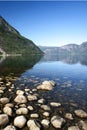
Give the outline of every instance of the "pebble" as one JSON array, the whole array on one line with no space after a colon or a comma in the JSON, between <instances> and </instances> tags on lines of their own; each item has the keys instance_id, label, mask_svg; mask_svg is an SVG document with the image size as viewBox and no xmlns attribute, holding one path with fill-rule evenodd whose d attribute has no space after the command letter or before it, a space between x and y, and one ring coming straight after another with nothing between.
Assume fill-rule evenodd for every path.
<instances>
[{"instance_id":1,"label":"pebble","mask_svg":"<svg viewBox=\"0 0 87 130\"><path fill-rule=\"evenodd\" d=\"M38 118L39 116L39 114L35 113L29 115L31 116L29 117L34 118Z\"/></svg>"},{"instance_id":2,"label":"pebble","mask_svg":"<svg viewBox=\"0 0 87 130\"><path fill-rule=\"evenodd\" d=\"M14 120L14 126L18 127L19 128L23 128L25 125L27 120L26 119L23 115L21 116L17 116Z\"/></svg>"},{"instance_id":3,"label":"pebble","mask_svg":"<svg viewBox=\"0 0 87 130\"><path fill-rule=\"evenodd\" d=\"M0 101L2 104L6 104L9 103L9 99L6 97L2 98L1 97Z\"/></svg>"},{"instance_id":4,"label":"pebble","mask_svg":"<svg viewBox=\"0 0 87 130\"><path fill-rule=\"evenodd\" d=\"M61 103L51 102L50 105L54 107L58 107L61 106Z\"/></svg>"},{"instance_id":5,"label":"pebble","mask_svg":"<svg viewBox=\"0 0 87 130\"><path fill-rule=\"evenodd\" d=\"M27 108L31 111L35 110L34 109L33 107L29 105Z\"/></svg>"},{"instance_id":6,"label":"pebble","mask_svg":"<svg viewBox=\"0 0 87 130\"><path fill-rule=\"evenodd\" d=\"M80 109L74 111L75 115L81 118L86 118L87 117L87 113L84 111Z\"/></svg>"},{"instance_id":7,"label":"pebble","mask_svg":"<svg viewBox=\"0 0 87 130\"><path fill-rule=\"evenodd\" d=\"M66 113L65 116L66 119L73 120L74 119L71 113Z\"/></svg>"},{"instance_id":8,"label":"pebble","mask_svg":"<svg viewBox=\"0 0 87 130\"><path fill-rule=\"evenodd\" d=\"M80 130L78 126L71 126L67 129L70 130Z\"/></svg>"},{"instance_id":9,"label":"pebble","mask_svg":"<svg viewBox=\"0 0 87 130\"><path fill-rule=\"evenodd\" d=\"M37 100L37 96L33 95L28 95L27 97L29 101L33 101Z\"/></svg>"},{"instance_id":10,"label":"pebble","mask_svg":"<svg viewBox=\"0 0 87 130\"><path fill-rule=\"evenodd\" d=\"M0 126L4 126L9 123L9 118L7 114L0 114Z\"/></svg>"},{"instance_id":11,"label":"pebble","mask_svg":"<svg viewBox=\"0 0 87 130\"><path fill-rule=\"evenodd\" d=\"M53 116L51 119L51 124L56 128L62 128L63 125L66 121L62 118L59 116Z\"/></svg>"},{"instance_id":12,"label":"pebble","mask_svg":"<svg viewBox=\"0 0 87 130\"><path fill-rule=\"evenodd\" d=\"M39 128L41 128L40 124L35 120L29 120L27 123L27 125L29 129L30 130L42 130Z\"/></svg>"},{"instance_id":13,"label":"pebble","mask_svg":"<svg viewBox=\"0 0 87 130\"><path fill-rule=\"evenodd\" d=\"M87 130L87 121L80 120L82 121L78 122L78 124L79 128L83 130Z\"/></svg>"},{"instance_id":14,"label":"pebble","mask_svg":"<svg viewBox=\"0 0 87 130\"><path fill-rule=\"evenodd\" d=\"M50 111L51 110L49 106L47 105L41 105L41 107L43 110Z\"/></svg>"},{"instance_id":15,"label":"pebble","mask_svg":"<svg viewBox=\"0 0 87 130\"><path fill-rule=\"evenodd\" d=\"M11 125L9 125L2 130L16 130L16 127Z\"/></svg>"},{"instance_id":16,"label":"pebble","mask_svg":"<svg viewBox=\"0 0 87 130\"><path fill-rule=\"evenodd\" d=\"M6 105L3 109L3 112L8 115L11 116L12 116L12 108L11 108L7 106Z\"/></svg>"},{"instance_id":17,"label":"pebble","mask_svg":"<svg viewBox=\"0 0 87 130\"><path fill-rule=\"evenodd\" d=\"M26 97L22 95L17 95L15 99L14 100L15 102L20 103L26 103L27 101Z\"/></svg>"},{"instance_id":18,"label":"pebble","mask_svg":"<svg viewBox=\"0 0 87 130\"><path fill-rule=\"evenodd\" d=\"M50 113L49 112L45 112L44 111L43 116L48 117L49 117Z\"/></svg>"},{"instance_id":19,"label":"pebble","mask_svg":"<svg viewBox=\"0 0 87 130\"><path fill-rule=\"evenodd\" d=\"M28 114L28 109L26 108L20 108L16 110L16 114L19 115L23 115L21 114L26 115Z\"/></svg>"},{"instance_id":20,"label":"pebble","mask_svg":"<svg viewBox=\"0 0 87 130\"><path fill-rule=\"evenodd\" d=\"M50 121L46 119L43 119L41 122L41 123L44 127L48 128L50 124Z\"/></svg>"}]
</instances>

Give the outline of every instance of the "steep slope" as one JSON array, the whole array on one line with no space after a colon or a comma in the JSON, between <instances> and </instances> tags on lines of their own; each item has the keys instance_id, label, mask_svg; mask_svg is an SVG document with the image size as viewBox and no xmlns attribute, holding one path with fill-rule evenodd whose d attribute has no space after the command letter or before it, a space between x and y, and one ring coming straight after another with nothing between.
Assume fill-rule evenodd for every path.
<instances>
[{"instance_id":1,"label":"steep slope","mask_svg":"<svg viewBox=\"0 0 87 130\"><path fill-rule=\"evenodd\" d=\"M0 15L0 52L4 53L5 54L42 54L43 52L30 40L20 35L20 33L14 28L5 20Z\"/></svg>"}]
</instances>

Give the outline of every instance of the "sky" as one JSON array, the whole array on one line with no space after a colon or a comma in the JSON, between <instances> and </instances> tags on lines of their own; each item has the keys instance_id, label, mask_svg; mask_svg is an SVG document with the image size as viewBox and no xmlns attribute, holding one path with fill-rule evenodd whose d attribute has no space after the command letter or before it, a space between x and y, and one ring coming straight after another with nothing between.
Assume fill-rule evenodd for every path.
<instances>
[{"instance_id":1,"label":"sky","mask_svg":"<svg viewBox=\"0 0 87 130\"><path fill-rule=\"evenodd\" d=\"M60 46L71 43L81 44L82 42L87 41L87 1L63 1L0 1L0 15L4 18L14 27L24 36L27 38L32 40L36 45L47 46Z\"/></svg>"}]
</instances>

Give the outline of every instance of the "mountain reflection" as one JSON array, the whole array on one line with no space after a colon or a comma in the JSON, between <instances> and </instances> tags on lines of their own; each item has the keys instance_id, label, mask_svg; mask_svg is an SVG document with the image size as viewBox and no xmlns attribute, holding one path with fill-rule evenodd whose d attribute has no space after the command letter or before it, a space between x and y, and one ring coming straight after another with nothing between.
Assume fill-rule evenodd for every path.
<instances>
[{"instance_id":1,"label":"mountain reflection","mask_svg":"<svg viewBox=\"0 0 87 130\"><path fill-rule=\"evenodd\" d=\"M87 65L87 55L65 55L61 54L59 55L44 55L44 58L43 56L42 61L61 61L68 64L75 64L79 62L80 64Z\"/></svg>"},{"instance_id":2,"label":"mountain reflection","mask_svg":"<svg viewBox=\"0 0 87 130\"><path fill-rule=\"evenodd\" d=\"M31 56L21 57L23 56L19 56L15 57L17 56L11 57L12 56L6 57L0 57L0 75L3 76L10 75L8 74L12 73L16 76L18 76L28 69L30 69L40 60L41 56L39 55L29 55Z\"/></svg>"}]
</instances>

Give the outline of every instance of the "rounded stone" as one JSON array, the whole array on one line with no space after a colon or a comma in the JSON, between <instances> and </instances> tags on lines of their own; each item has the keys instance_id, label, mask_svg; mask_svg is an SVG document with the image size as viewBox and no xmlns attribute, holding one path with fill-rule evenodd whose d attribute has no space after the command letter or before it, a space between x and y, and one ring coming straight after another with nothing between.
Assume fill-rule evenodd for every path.
<instances>
[{"instance_id":1,"label":"rounded stone","mask_svg":"<svg viewBox=\"0 0 87 130\"><path fill-rule=\"evenodd\" d=\"M15 102L20 103L26 103L27 101L26 97L22 95L18 95L14 100Z\"/></svg>"},{"instance_id":2,"label":"rounded stone","mask_svg":"<svg viewBox=\"0 0 87 130\"><path fill-rule=\"evenodd\" d=\"M41 122L41 123L44 127L48 128L50 124L50 121L46 119L43 119Z\"/></svg>"},{"instance_id":3,"label":"rounded stone","mask_svg":"<svg viewBox=\"0 0 87 130\"><path fill-rule=\"evenodd\" d=\"M15 126L19 128L23 128L25 125L27 120L26 119L24 116L17 116L14 120L14 126Z\"/></svg>"},{"instance_id":4,"label":"rounded stone","mask_svg":"<svg viewBox=\"0 0 87 130\"><path fill-rule=\"evenodd\" d=\"M6 130L16 130L16 127L15 127L11 125L8 126L3 129Z\"/></svg>"},{"instance_id":5,"label":"rounded stone","mask_svg":"<svg viewBox=\"0 0 87 130\"><path fill-rule=\"evenodd\" d=\"M6 126L4 125L8 124L9 120L9 118L7 114L0 114L0 126Z\"/></svg>"}]
</instances>

